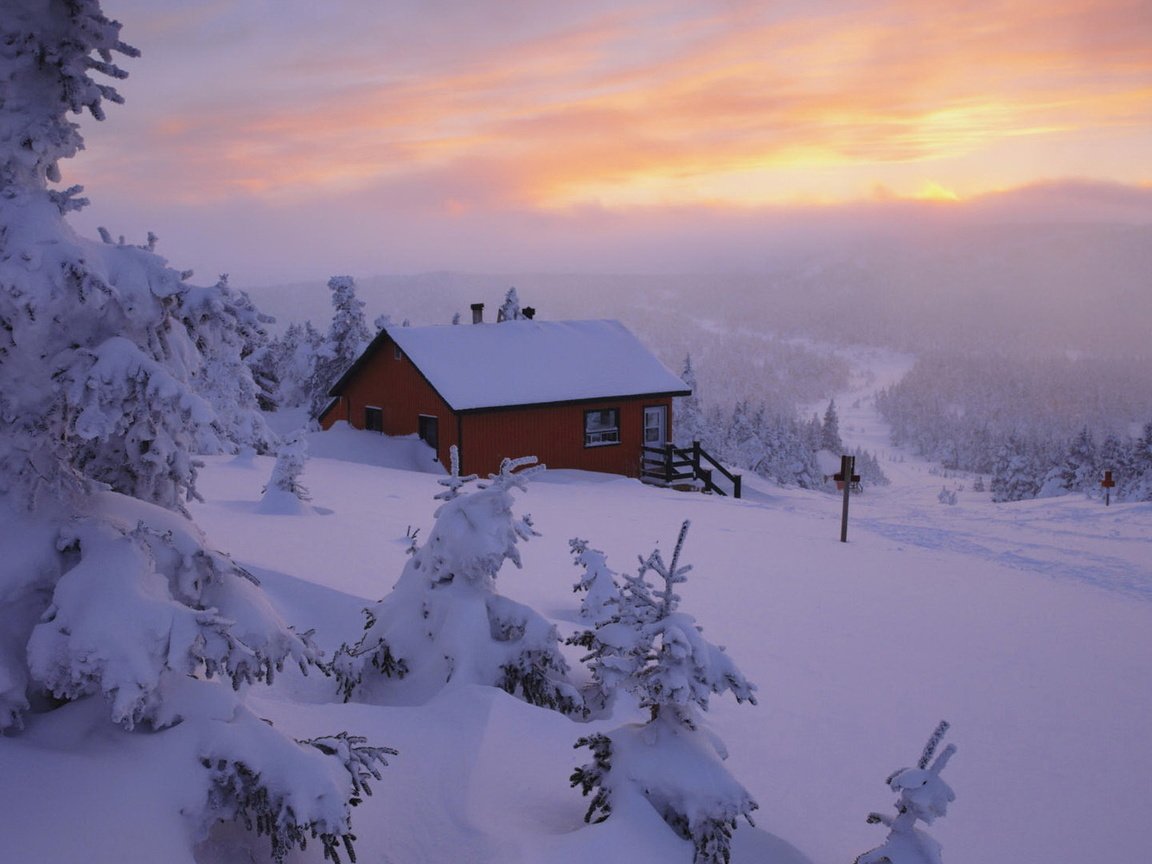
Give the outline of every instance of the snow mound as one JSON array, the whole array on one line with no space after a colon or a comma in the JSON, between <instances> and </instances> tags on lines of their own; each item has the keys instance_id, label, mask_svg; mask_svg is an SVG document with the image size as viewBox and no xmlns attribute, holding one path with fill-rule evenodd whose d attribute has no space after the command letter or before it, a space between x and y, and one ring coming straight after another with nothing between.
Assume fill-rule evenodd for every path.
<instances>
[{"instance_id":1,"label":"snow mound","mask_svg":"<svg viewBox=\"0 0 1152 864\"><path fill-rule=\"evenodd\" d=\"M326 431L308 434L308 451L311 456L404 470L438 474L446 473L445 469L437 460L435 451L416 435L400 436L389 436L353 428L346 421L339 421Z\"/></svg>"}]
</instances>

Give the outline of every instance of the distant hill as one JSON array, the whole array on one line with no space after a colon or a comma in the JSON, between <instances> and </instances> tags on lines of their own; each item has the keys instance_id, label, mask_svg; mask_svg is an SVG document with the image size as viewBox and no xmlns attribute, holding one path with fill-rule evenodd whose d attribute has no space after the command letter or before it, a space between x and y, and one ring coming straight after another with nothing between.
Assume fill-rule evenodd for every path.
<instances>
[{"instance_id":1,"label":"distant hill","mask_svg":"<svg viewBox=\"0 0 1152 864\"><path fill-rule=\"evenodd\" d=\"M1143 225L1063 224L948 225L938 222L897 234L890 230L830 238L824 247L814 238L793 252L778 252L758 270L667 275L546 273L476 274L446 272L357 278L370 320L382 312L417 324L448 323L457 311L469 322L469 304L484 301L491 321L507 287L516 286L524 304L536 306L542 318L618 318L643 333L683 342L692 331L773 333L832 342L874 344L906 350L941 349L1046 352L1072 350L1111 353L1146 353L1152 308L1152 227ZM332 314L323 282L249 288L254 300L283 324L304 318L324 327Z\"/></svg>"}]
</instances>

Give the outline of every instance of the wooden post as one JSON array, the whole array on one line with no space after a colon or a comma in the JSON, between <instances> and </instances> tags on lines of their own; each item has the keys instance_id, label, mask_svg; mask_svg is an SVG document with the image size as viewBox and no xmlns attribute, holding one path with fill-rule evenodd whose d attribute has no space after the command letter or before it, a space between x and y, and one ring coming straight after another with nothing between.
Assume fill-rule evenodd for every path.
<instances>
[{"instance_id":1,"label":"wooden post","mask_svg":"<svg viewBox=\"0 0 1152 864\"><path fill-rule=\"evenodd\" d=\"M669 443L665 445L664 464L664 475L665 483L671 484L673 480L673 445Z\"/></svg>"},{"instance_id":2,"label":"wooden post","mask_svg":"<svg viewBox=\"0 0 1152 864\"><path fill-rule=\"evenodd\" d=\"M849 509L849 499L851 487L854 477L854 466L855 456L841 455L841 472L843 492L842 524L840 542L847 542L848 517Z\"/></svg>"},{"instance_id":3,"label":"wooden post","mask_svg":"<svg viewBox=\"0 0 1152 864\"><path fill-rule=\"evenodd\" d=\"M734 490L733 497L737 499L741 499L742 475L736 474L734 480Z\"/></svg>"},{"instance_id":4,"label":"wooden post","mask_svg":"<svg viewBox=\"0 0 1152 864\"><path fill-rule=\"evenodd\" d=\"M1104 475L1105 475L1101 485L1105 490L1105 500L1106 506L1110 506L1110 490L1116 485L1113 479L1111 470L1105 470Z\"/></svg>"}]
</instances>

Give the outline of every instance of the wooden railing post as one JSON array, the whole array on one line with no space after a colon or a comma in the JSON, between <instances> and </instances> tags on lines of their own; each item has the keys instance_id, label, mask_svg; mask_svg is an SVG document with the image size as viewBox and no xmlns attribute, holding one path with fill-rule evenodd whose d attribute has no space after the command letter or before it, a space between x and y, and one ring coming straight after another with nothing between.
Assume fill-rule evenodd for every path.
<instances>
[{"instance_id":1,"label":"wooden railing post","mask_svg":"<svg viewBox=\"0 0 1152 864\"><path fill-rule=\"evenodd\" d=\"M673 447L671 443L667 443L665 446L665 474L664 481L669 484L673 481Z\"/></svg>"},{"instance_id":2,"label":"wooden railing post","mask_svg":"<svg viewBox=\"0 0 1152 864\"><path fill-rule=\"evenodd\" d=\"M733 481L734 485L733 497L737 499L741 499L742 475L736 474Z\"/></svg>"}]
</instances>

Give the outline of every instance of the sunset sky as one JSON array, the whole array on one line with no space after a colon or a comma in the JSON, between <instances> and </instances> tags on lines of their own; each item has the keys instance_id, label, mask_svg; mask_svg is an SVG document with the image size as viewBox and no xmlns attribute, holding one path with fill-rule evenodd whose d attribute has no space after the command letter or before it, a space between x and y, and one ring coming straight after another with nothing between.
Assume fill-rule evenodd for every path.
<instances>
[{"instance_id":1,"label":"sunset sky","mask_svg":"<svg viewBox=\"0 0 1152 864\"><path fill-rule=\"evenodd\" d=\"M228 269L241 284L438 269L659 269L712 266L725 255L708 253L708 237L724 248L785 237L789 226L880 222L899 212L1011 213L1014 218L1113 218L1152 222L1152 4L1147 0L859 0L726 0L586 0L580 3L466 0L105 0L105 13L123 22L123 38L144 55L121 63L131 74L119 87L128 104L110 107L106 123L81 122L89 149L66 167L65 182L82 182L94 204L74 221L85 234L102 224L138 243L152 229L175 267L194 267L202 280Z\"/></svg>"}]
</instances>

